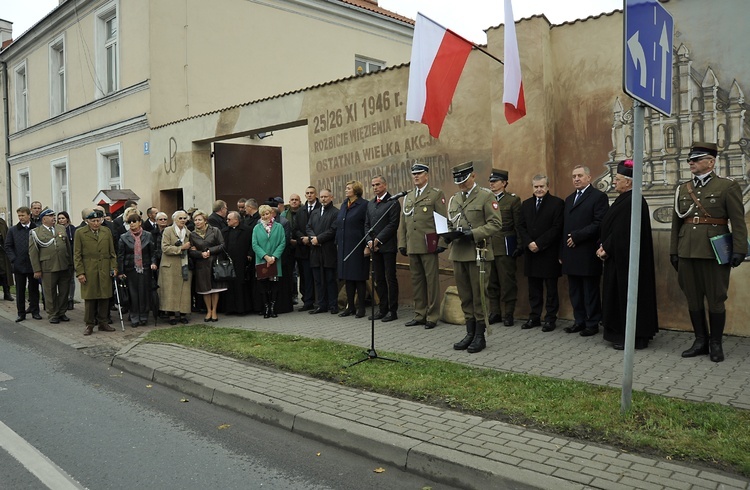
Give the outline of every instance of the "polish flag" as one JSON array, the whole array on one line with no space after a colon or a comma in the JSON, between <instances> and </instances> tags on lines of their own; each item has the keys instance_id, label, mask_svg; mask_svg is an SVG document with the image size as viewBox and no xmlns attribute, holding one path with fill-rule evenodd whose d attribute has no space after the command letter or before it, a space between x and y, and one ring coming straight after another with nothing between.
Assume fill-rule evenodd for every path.
<instances>
[{"instance_id":1,"label":"polish flag","mask_svg":"<svg viewBox=\"0 0 750 490\"><path fill-rule=\"evenodd\" d=\"M438 138L460 76L473 44L418 12L416 21L412 49L407 97L406 120L420 122L428 126L430 135Z\"/></svg>"},{"instance_id":2,"label":"polish flag","mask_svg":"<svg viewBox=\"0 0 750 490\"><path fill-rule=\"evenodd\" d=\"M505 0L504 8L505 18L504 41L504 91L503 98L506 119L510 125L527 114L526 110L522 80L520 60L514 19L512 9L511 0Z\"/></svg>"}]
</instances>

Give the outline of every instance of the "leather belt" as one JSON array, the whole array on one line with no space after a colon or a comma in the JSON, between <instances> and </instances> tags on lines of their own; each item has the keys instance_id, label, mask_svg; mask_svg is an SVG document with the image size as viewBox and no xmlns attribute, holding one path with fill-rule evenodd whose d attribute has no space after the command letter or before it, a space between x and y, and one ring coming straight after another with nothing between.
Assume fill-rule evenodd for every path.
<instances>
[{"instance_id":1,"label":"leather belt","mask_svg":"<svg viewBox=\"0 0 750 490\"><path fill-rule=\"evenodd\" d=\"M722 225L728 225L728 219L704 217L695 216L691 218L684 218L684 224L699 224Z\"/></svg>"}]
</instances>

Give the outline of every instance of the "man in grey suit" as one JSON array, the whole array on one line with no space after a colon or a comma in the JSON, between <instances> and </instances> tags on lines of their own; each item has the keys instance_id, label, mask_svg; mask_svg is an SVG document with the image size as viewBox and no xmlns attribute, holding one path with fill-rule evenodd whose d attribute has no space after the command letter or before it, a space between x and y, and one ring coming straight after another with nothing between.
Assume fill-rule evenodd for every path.
<instances>
[{"instance_id":1,"label":"man in grey suit","mask_svg":"<svg viewBox=\"0 0 750 490\"><path fill-rule=\"evenodd\" d=\"M45 300L45 305L50 323L57 324L61 321L70 321L66 314L71 275L72 254L71 245L63 226L55 224L55 214L53 210L47 209L40 213L41 225L30 230L29 245L29 255L34 273L34 279L41 279Z\"/></svg>"}]
</instances>

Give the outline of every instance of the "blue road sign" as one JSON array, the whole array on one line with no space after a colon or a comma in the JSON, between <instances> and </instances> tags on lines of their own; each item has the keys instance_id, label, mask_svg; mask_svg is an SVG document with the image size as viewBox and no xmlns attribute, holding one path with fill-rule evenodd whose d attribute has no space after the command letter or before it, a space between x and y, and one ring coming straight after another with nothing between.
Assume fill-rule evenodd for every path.
<instances>
[{"instance_id":1,"label":"blue road sign","mask_svg":"<svg viewBox=\"0 0 750 490\"><path fill-rule=\"evenodd\" d=\"M672 85L673 39L674 25L672 15L656 0L624 0L624 46L623 89L628 95L667 116L671 115L672 103Z\"/></svg>"}]
</instances>

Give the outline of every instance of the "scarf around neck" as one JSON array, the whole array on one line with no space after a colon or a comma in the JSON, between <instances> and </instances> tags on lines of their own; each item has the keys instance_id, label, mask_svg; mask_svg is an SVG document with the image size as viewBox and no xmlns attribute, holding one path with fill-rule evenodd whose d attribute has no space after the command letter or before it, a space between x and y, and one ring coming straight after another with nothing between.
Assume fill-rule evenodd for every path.
<instances>
[{"instance_id":1,"label":"scarf around neck","mask_svg":"<svg viewBox=\"0 0 750 490\"><path fill-rule=\"evenodd\" d=\"M141 239L144 229L140 228L136 231L130 230L131 235L134 237L134 260L135 268L136 272L140 274L143 273L142 245Z\"/></svg>"}]
</instances>

